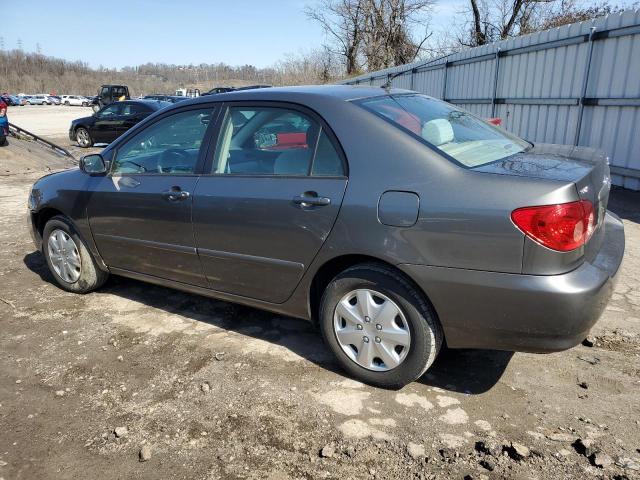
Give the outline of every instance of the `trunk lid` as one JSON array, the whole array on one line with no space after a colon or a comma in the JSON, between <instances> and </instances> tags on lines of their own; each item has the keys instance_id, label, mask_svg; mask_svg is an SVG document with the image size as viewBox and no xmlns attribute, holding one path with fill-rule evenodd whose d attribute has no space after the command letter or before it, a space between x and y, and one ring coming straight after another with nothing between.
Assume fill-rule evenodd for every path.
<instances>
[{"instance_id":1,"label":"trunk lid","mask_svg":"<svg viewBox=\"0 0 640 480\"><path fill-rule=\"evenodd\" d=\"M609 167L607 155L601 150L588 147L578 147L566 145L538 144L526 152L519 153L499 161L473 168L473 170L487 173L535 178L574 183L580 199L591 201L593 205L596 225L594 234L585 247L585 255L588 260L596 254L600 247L603 236L604 217L606 212L611 184Z\"/></svg>"}]
</instances>

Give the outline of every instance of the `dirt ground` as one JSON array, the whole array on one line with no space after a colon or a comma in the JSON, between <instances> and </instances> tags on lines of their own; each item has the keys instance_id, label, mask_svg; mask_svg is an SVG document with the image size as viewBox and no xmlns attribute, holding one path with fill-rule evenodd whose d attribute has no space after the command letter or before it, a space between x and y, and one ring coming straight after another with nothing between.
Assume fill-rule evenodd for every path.
<instances>
[{"instance_id":1,"label":"dirt ground","mask_svg":"<svg viewBox=\"0 0 640 480\"><path fill-rule=\"evenodd\" d=\"M69 143L68 132L71 121L75 119L92 115L93 111L90 107L55 105L26 105L19 107L10 107L8 113L9 121L14 124L29 131L46 138L65 138Z\"/></svg>"},{"instance_id":2,"label":"dirt ground","mask_svg":"<svg viewBox=\"0 0 640 480\"><path fill-rule=\"evenodd\" d=\"M352 479L511 478L515 479L640 478L640 193L615 190L609 207L625 219L627 252L615 295L593 332L593 347L582 345L565 352L547 355L472 350L444 351L428 374L400 391L379 390L345 378L310 325L293 319L113 276L100 291L86 295L73 295L56 288L40 253L33 248L25 224L26 202L31 183L42 174L69 166L69 162L29 143L12 140L9 147L0 149L0 196L2 200L0 239L0 470L1 480L70 479Z\"/></svg>"}]
</instances>

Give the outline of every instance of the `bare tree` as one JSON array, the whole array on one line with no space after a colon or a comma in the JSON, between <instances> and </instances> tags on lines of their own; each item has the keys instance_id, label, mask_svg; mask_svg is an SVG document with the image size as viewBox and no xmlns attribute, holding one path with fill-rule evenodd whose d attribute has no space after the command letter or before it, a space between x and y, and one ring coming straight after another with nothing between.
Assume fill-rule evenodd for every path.
<instances>
[{"instance_id":1,"label":"bare tree","mask_svg":"<svg viewBox=\"0 0 640 480\"><path fill-rule=\"evenodd\" d=\"M621 2L617 5L612 5L606 1L590 5L586 7L576 0L469 0L468 7L462 13L464 20L456 39L457 45L465 47L472 47L482 45L496 41L580 21L589 20L594 18L623 10Z\"/></svg>"},{"instance_id":2,"label":"bare tree","mask_svg":"<svg viewBox=\"0 0 640 480\"><path fill-rule=\"evenodd\" d=\"M362 40L364 17L365 12L362 0L322 0L314 7L307 6L305 10L307 17L319 23L325 32L332 40L329 50L344 57L347 75L352 75L358 72L360 68L358 57Z\"/></svg>"},{"instance_id":3,"label":"bare tree","mask_svg":"<svg viewBox=\"0 0 640 480\"><path fill-rule=\"evenodd\" d=\"M425 28L424 34L414 40L412 33L420 23L426 23L426 14L433 6L433 0L368 0L364 2L366 10L363 47L368 69L375 70L411 62L419 55L424 44L431 35Z\"/></svg>"},{"instance_id":4,"label":"bare tree","mask_svg":"<svg viewBox=\"0 0 640 480\"><path fill-rule=\"evenodd\" d=\"M402 64L413 61L422 51L424 44L430 36L426 27L428 15L434 4L435 0L320 0L315 6L306 8L307 16L321 25L330 40L329 49L334 53L343 57L347 76L359 73L361 69L374 70ZM416 36L414 32L423 30L424 33Z\"/></svg>"}]
</instances>

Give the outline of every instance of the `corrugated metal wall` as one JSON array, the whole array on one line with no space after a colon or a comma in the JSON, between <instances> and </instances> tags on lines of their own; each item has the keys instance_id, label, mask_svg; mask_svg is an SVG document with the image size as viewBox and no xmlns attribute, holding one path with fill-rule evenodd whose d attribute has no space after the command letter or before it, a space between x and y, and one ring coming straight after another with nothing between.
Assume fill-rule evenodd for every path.
<instances>
[{"instance_id":1,"label":"corrugated metal wall","mask_svg":"<svg viewBox=\"0 0 640 480\"><path fill-rule=\"evenodd\" d=\"M392 86L414 90L439 98L443 98L483 117L502 117L504 128L534 142L574 144L602 148L610 155L614 184L640 191L640 11L627 11L591 21L573 24L472 49L430 62L419 62L363 75L343 82L349 84L384 85L392 75Z\"/></svg>"}]
</instances>

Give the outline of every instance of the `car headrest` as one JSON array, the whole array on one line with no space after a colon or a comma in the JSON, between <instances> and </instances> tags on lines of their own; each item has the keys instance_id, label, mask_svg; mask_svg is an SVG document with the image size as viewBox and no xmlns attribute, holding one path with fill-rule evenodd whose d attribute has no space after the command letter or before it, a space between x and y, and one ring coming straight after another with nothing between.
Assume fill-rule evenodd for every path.
<instances>
[{"instance_id":1,"label":"car headrest","mask_svg":"<svg viewBox=\"0 0 640 480\"><path fill-rule=\"evenodd\" d=\"M308 150L304 149L288 149L281 152L275 160L274 165L274 174L281 175L306 175L308 168L308 161L309 157Z\"/></svg>"},{"instance_id":2,"label":"car headrest","mask_svg":"<svg viewBox=\"0 0 640 480\"><path fill-rule=\"evenodd\" d=\"M454 132L451 123L445 119L435 119L425 123L422 128L422 137L431 144L438 146L454 141Z\"/></svg>"}]
</instances>

